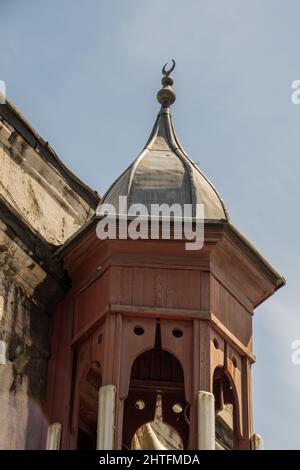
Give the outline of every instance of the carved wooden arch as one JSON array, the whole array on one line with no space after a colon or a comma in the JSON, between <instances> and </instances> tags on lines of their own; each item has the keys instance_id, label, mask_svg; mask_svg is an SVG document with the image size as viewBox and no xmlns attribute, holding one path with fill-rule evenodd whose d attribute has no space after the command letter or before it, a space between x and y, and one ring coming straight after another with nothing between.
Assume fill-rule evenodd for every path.
<instances>
[{"instance_id":1,"label":"carved wooden arch","mask_svg":"<svg viewBox=\"0 0 300 470\"><path fill-rule=\"evenodd\" d=\"M217 378L216 375L219 375L219 378L226 377L230 386L232 396L233 414L233 425L234 449L237 449L239 446L239 442L241 438L240 418L238 402L238 396L235 384L230 375L227 371L225 367L218 366L214 371L214 381L213 385L214 389L215 382Z\"/></svg>"},{"instance_id":2,"label":"carved wooden arch","mask_svg":"<svg viewBox=\"0 0 300 470\"><path fill-rule=\"evenodd\" d=\"M225 367L226 373L230 381L235 399L236 407L237 434L238 438L241 439L243 438L243 398L242 369L243 365L241 356L230 345L226 343Z\"/></svg>"},{"instance_id":3,"label":"carved wooden arch","mask_svg":"<svg viewBox=\"0 0 300 470\"><path fill-rule=\"evenodd\" d=\"M127 397L129 388L131 369L135 359L143 353L153 348L155 343L156 323L157 325L156 319L142 318L135 318L125 317L122 322L122 342L120 362L119 368L120 378L119 398L123 400ZM137 329L135 333L135 328L141 329L139 332Z\"/></svg>"},{"instance_id":4,"label":"carved wooden arch","mask_svg":"<svg viewBox=\"0 0 300 470\"><path fill-rule=\"evenodd\" d=\"M95 347L93 339L96 335L92 335L85 341L74 347L73 354L78 359L74 363L73 370L72 387L70 404L71 426L71 447L76 448L77 444L78 422L81 391L82 386L91 368L92 364L97 363L99 366L100 381L99 386L100 388L102 381L102 374L103 370L102 363L102 357L99 357L99 354L95 354Z\"/></svg>"},{"instance_id":5,"label":"carved wooden arch","mask_svg":"<svg viewBox=\"0 0 300 470\"><path fill-rule=\"evenodd\" d=\"M237 411L236 400L234 392L231 381L226 372L224 367L219 366L215 369L214 373L213 386L213 391L215 398L215 412L216 426L217 424L217 417L222 410L225 404L231 404L233 408L233 413L232 417L233 421L232 433L232 449L237 449L239 440L238 435L238 428ZM216 429L216 438L217 436L217 427Z\"/></svg>"},{"instance_id":6,"label":"carved wooden arch","mask_svg":"<svg viewBox=\"0 0 300 470\"><path fill-rule=\"evenodd\" d=\"M130 386L128 395L125 402L124 415L124 430L122 446L126 449L130 448L132 439L136 431L145 424L154 421L156 405L157 394L161 395L163 419L163 423L167 424L177 432L186 448L188 444L189 434L188 411L189 405L185 399L184 382L184 374L183 367L175 356L168 351L163 349L156 344L154 348L148 349L138 356L132 364ZM181 411L176 411L175 404ZM143 405L140 407L136 405Z\"/></svg>"},{"instance_id":7,"label":"carved wooden arch","mask_svg":"<svg viewBox=\"0 0 300 470\"><path fill-rule=\"evenodd\" d=\"M213 388L213 382L215 371L218 367L224 367L225 365L225 341L218 333L213 330L211 332L210 348L211 348L210 354L211 360L210 376L211 375L210 383L211 383Z\"/></svg>"},{"instance_id":8,"label":"carved wooden arch","mask_svg":"<svg viewBox=\"0 0 300 470\"><path fill-rule=\"evenodd\" d=\"M90 364L87 370L85 370L79 381L79 386L77 391L78 397L78 403L76 411L77 418L76 435L76 440L78 440L79 429L84 430L83 434L88 435L91 429L92 430L91 434L94 435L94 444L92 448L96 450L96 441L98 421L98 408L99 390L102 384L102 372L100 362L93 360Z\"/></svg>"},{"instance_id":9,"label":"carved wooden arch","mask_svg":"<svg viewBox=\"0 0 300 470\"><path fill-rule=\"evenodd\" d=\"M78 389L80 390L80 389L86 380L89 373L94 364L97 364L99 367L99 376L102 377L102 370L100 362L96 360L92 360L85 368L79 379L78 385L79 385ZM100 382L98 389L101 387L101 383Z\"/></svg>"},{"instance_id":10,"label":"carved wooden arch","mask_svg":"<svg viewBox=\"0 0 300 470\"><path fill-rule=\"evenodd\" d=\"M173 355L178 361L182 368L184 377L184 381L185 397L187 402L192 403L193 389L193 323L189 321L179 321L161 320L160 324L161 326L161 348Z\"/></svg>"},{"instance_id":11,"label":"carved wooden arch","mask_svg":"<svg viewBox=\"0 0 300 470\"><path fill-rule=\"evenodd\" d=\"M243 435L243 415L242 370L243 365L241 355L235 351L231 345L226 342L223 337L212 329L211 336L211 382L213 386L213 383L215 372L218 367L223 367L232 387L235 401L236 427L236 432L238 439L242 439Z\"/></svg>"}]
</instances>

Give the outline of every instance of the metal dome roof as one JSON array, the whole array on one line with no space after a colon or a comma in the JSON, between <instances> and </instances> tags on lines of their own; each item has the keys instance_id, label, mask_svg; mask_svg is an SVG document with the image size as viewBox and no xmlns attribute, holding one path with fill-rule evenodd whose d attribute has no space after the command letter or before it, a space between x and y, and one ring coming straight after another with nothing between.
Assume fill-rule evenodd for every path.
<instances>
[{"instance_id":1,"label":"metal dome roof","mask_svg":"<svg viewBox=\"0 0 300 470\"><path fill-rule=\"evenodd\" d=\"M162 105L147 143L141 153L128 168L111 186L102 199L101 204L106 203L112 204L118 213L119 196L127 196L128 207L133 204L144 204L150 213L152 204L161 204L165 203L169 205L176 203L181 205L192 204L194 217L196 204L204 204L204 216L206 220L216 220L229 219L225 206L215 188L197 166L184 151L176 135L170 111L170 106L175 100L175 93L171 87L174 79L163 69L164 76L162 80L163 87L157 94L158 100Z\"/></svg>"}]
</instances>

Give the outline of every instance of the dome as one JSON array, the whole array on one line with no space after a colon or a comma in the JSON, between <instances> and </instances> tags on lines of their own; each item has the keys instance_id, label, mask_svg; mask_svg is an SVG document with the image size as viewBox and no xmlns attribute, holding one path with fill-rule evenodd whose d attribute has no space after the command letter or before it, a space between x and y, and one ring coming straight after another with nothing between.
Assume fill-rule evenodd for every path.
<instances>
[{"instance_id":1,"label":"dome","mask_svg":"<svg viewBox=\"0 0 300 470\"><path fill-rule=\"evenodd\" d=\"M197 166L184 151L176 135L170 111L170 106L175 100L175 94L171 87L173 81L169 73L164 71L165 75L162 80L164 87L158 93L158 100L162 105L147 143L141 153L121 176L113 183L102 199L101 204L105 203L112 204L118 213L119 201L119 196L127 196L127 203L128 207L134 204L144 204L150 213L152 204L166 204L171 205L176 203L181 205L183 210L184 204L192 204L193 216L195 215L196 204L204 204L204 216L206 220L217 220L228 219L227 211L217 191Z\"/></svg>"}]
</instances>

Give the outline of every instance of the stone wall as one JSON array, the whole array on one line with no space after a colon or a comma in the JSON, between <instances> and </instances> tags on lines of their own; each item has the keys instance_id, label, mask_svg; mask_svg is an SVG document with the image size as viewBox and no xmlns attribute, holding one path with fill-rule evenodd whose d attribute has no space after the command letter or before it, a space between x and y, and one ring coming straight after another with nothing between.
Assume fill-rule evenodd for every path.
<instances>
[{"instance_id":1,"label":"stone wall","mask_svg":"<svg viewBox=\"0 0 300 470\"><path fill-rule=\"evenodd\" d=\"M61 245L89 219L93 213L93 209L71 188L67 185L63 177L44 161L38 153L28 145L20 135L6 122L0 122L0 197L8 203L33 230L38 232L48 243L55 245Z\"/></svg>"},{"instance_id":2,"label":"stone wall","mask_svg":"<svg viewBox=\"0 0 300 470\"><path fill-rule=\"evenodd\" d=\"M49 354L50 318L46 311L34 304L32 299L26 295L22 288L1 273L0 278L0 324L0 339L6 347L5 361L0 366L0 405L1 415L0 438L0 449L36 449L40 447L41 429L44 420L41 405L44 396L47 365Z\"/></svg>"},{"instance_id":3,"label":"stone wall","mask_svg":"<svg viewBox=\"0 0 300 470\"><path fill-rule=\"evenodd\" d=\"M60 261L55 258L54 251L86 223L93 214L99 197L75 177L60 161L48 144L42 140L11 104L0 105L0 423L0 449L37 449L41 448L42 427L47 422L42 412L47 372L47 364L50 352L51 314L53 305L62 298L68 287L68 279Z\"/></svg>"}]
</instances>

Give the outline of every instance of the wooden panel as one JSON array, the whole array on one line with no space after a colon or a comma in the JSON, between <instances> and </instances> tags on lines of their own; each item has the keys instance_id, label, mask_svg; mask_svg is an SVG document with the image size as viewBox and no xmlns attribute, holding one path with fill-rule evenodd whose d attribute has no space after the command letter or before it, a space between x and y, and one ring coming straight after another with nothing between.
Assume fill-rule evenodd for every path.
<instances>
[{"instance_id":1,"label":"wooden panel","mask_svg":"<svg viewBox=\"0 0 300 470\"><path fill-rule=\"evenodd\" d=\"M211 277L211 308L214 315L247 347L251 350L252 344L252 316L246 308L220 283L213 277Z\"/></svg>"},{"instance_id":2,"label":"wooden panel","mask_svg":"<svg viewBox=\"0 0 300 470\"><path fill-rule=\"evenodd\" d=\"M155 306L155 287L156 273L156 269L148 268L134 268L133 285L133 304L139 306Z\"/></svg>"},{"instance_id":3,"label":"wooden panel","mask_svg":"<svg viewBox=\"0 0 300 470\"><path fill-rule=\"evenodd\" d=\"M113 267L111 270L111 303L127 305L171 308L197 310L201 308L201 272L193 270L170 269L166 269L139 267ZM204 304L207 305L209 301L207 297L207 292ZM209 282L204 282L205 286Z\"/></svg>"},{"instance_id":4,"label":"wooden panel","mask_svg":"<svg viewBox=\"0 0 300 470\"><path fill-rule=\"evenodd\" d=\"M201 274L200 275L201 299L200 297L201 303L201 310L205 311L209 311L210 309L210 273L207 271L203 271L199 273Z\"/></svg>"},{"instance_id":5,"label":"wooden panel","mask_svg":"<svg viewBox=\"0 0 300 470\"><path fill-rule=\"evenodd\" d=\"M227 374L231 377L232 385L234 384L233 392L235 396L235 401L237 421L238 428L237 431L240 439L244 436L243 429L243 403L242 372L242 360L239 354L228 344L226 345L227 351L226 366L226 370ZM248 440L250 437L248 435Z\"/></svg>"},{"instance_id":6,"label":"wooden panel","mask_svg":"<svg viewBox=\"0 0 300 470\"><path fill-rule=\"evenodd\" d=\"M75 298L74 321L74 330L73 334L75 335L85 327L95 321L99 318L99 312L103 311L108 302L108 290L109 286L108 281L109 277L107 271L101 276L85 289Z\"/></svg>"},{"instance_id":7,"label":"wooden panel","mask_svg":"<svg viewBox=\"0 0 300 470\"><path fill-rule=\"evenodd\" d=\"M172 308L200 309L200 273L196 271L162 269L158 269L156 277L156 297L155 302L156 306Z\"/></svg>"},{"instance_id":8,"label":"wooden panel","mask_svg":"<svg viewBox=\"0 0 300 470\"><path fill-rule=\"evenodd\" d=\"M62 448L67 448L69 435L67 426L69 415L70 396L71 392L72 364L72 351L70 345L72 326L72 301L69 299L58 305L54 313L54 321L55 335L52 336L53 340L52 342L51 357L49 363L47 386L47 401L46 408L49 414L49 418L50 422L59 422L63 424Z\"/></svg>"},{"instance_id":9,"label":"wooden panel","mask_svg":"<svg viewBox=\"0 0 300 470\"><path fill-rule=\"evenodd\" d=\"M122 268L121 287L121 303L132 305L133 293L133 268Z\"/></svg>"},{"instance_id":10,"label":"wooden panel","mask_svg":"<svg viewBox=\"0 0 300 470\"><path fill-rule=\"evenodd\" d=\"M122 267L118 266L112 266L109 270L109 279L110 284L109 295L109 303L116 304L120 304L121 302L121 297L122 275Z\"/></svg>"},{"instance_id":11,"label":"wooden panel","mask_svg":"<svg viewBox=\"0 0 300 470\"><path fill-rule=\"evenodd\" d=\"M225 342L223 338L213 329L211 329L210 332L210 345L211 363L211 367L210 371L211 377L211 382L213 385L213 378L216 368L225 366L224 365L224 360Z\"/></svg>"},{"instance_id":12,"label":"wooden panel","mask_svg":"<svg viewBox=\"0 0 300 470\"><path fill-rule=\"evenodd\" d=\"M243 411L244 433L244 439L250 438L253 433L252 405L252 393L251 370L251 365L249 360L245 357L242 358L243 363L242 367L243 373L242 379L243 387Z\"/></svg>"},{"instance_id":13,"label":"wooden panel","mask_svg":"<svg viewBox=\"0 0 300 470\"><path fill-rule=\"evenodd\" d=\"M99 328L98 327L92 335L92 361L98 361L101 367L101 372L103 369L104 351L105 331L104 324L102 324Z\"/></svg>"}]
</instances>

